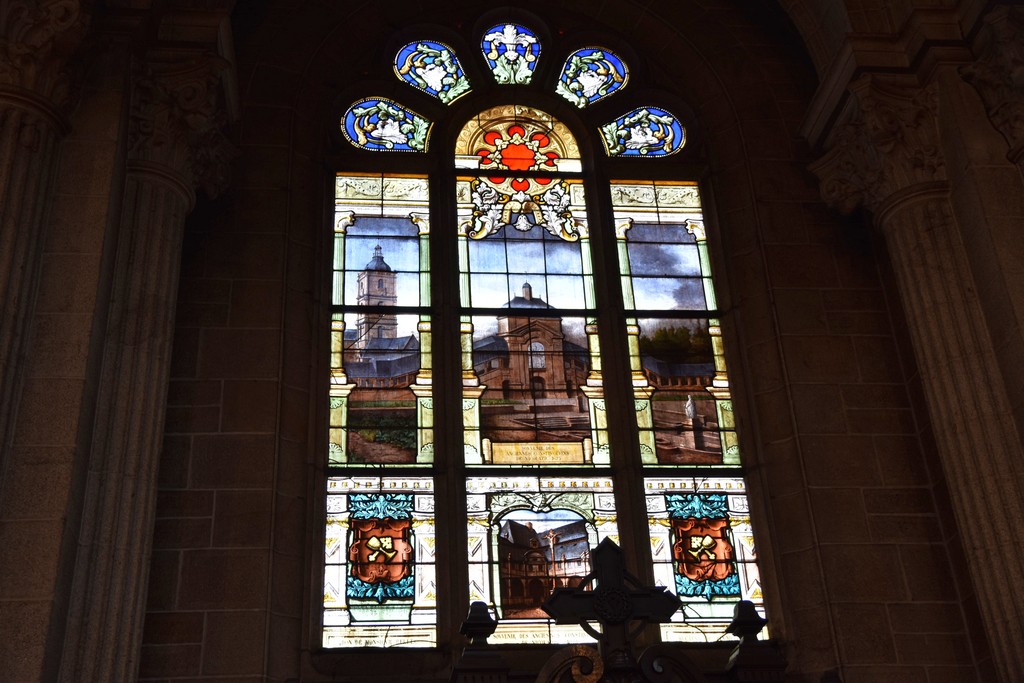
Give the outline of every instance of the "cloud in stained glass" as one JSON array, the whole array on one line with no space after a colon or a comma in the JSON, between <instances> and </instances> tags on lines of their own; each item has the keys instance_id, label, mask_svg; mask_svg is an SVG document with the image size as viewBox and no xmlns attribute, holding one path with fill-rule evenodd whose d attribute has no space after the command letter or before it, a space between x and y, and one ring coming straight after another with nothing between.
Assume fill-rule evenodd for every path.
<instances>
[{"instance_id":1,"label":"cloud in stained glass","mask_svg":"<svg viewBox=\"0 0 1024 683\"><path fill-rule=\"evenodd\" d=\"M660 310L664 311L683 310L697 311L707 309L702 282L699 278L646 278L634 277L632 283L634 307L640 310Z\"/></svg>"},{"instance_id":2,"label":"cloud in stained glass","mask_svg":"<svg viewBox=\"0 0 1024 683\"><path fill-rule=\"evenodd\" d=\"M443 43L425 40L412 42L404 46L396 55L394 66L396 74L404 81L421 90L440 99L443 103L448 104L470 91L470 84L453 50Z\"/></svg>"},{"instance_id":3,"label":"cloud in stained glass","mask_svg":"<svg viewBox=\"0 0 1024 683\"><path fill-rule=\"evenodd\" d=\"M608 156L667 156L680 150L685 145L685 129L674 115L661 108L651 106L639 108L601 127L602 139Z\"/></svg>"},{"instance_id":4,"label":"cloud in stained glass","mask_svg":"<svg viewBox=\"0 0 1024 683\"><path fill-rule=\"evenodd\" d=\"M580 108L597 101L615 92L625 86L628 79L628 70L623 61L614 53L604 48L584 48L574 52L567 58L555 91Z\"/></svg>"},{"instance_id":5,"label":"cloud in stained glass","mask_svg":"<svg viewBox=\"0 0 1024 683\"><path fill-rule=\"evenodd\" d=\"M423 152L427 151L428 134L432 123L411 110L385 98L369 97L357 101L347 110L342 122L341 128L347 139L356 147L373 151L390 151Z\"/></svg>"},{"instance_id":6,"label":"cloud in stained glass","mask_svg":"<svg viewBox=\"0 0 1024 683\"><path fill-rule=\"evenodd\" d=\"M500 84L526 85L530 83L541 49L539 39L532 31L520 25L508 23L494 26L485 32L482 41L482 52L495 79Z\"/></svg>"}]
</instances>

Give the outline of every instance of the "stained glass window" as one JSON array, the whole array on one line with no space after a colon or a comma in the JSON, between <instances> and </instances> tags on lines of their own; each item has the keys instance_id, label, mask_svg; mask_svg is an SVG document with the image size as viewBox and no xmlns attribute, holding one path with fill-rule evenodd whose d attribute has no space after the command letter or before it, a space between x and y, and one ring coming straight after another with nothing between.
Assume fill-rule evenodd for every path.
<instances>
[{"instance_id":1,"label":"stained glass window","mask_svg":"<svg viewBox=\"0 0 1024 683\"><path fill-rule=\"evenodd\" d=\"M424 176L338 175L336 179L332 316L329 463L338 465L430 463L433 457L432 403L429 298L429 187Z\"/></svg>"},{"instance_id":2,"label":"stained glass window","mask_svg":"<svg viewBox=\"0 0 1024 683\"><path fill-rule=\"evenodd\" d=\"M454 640L440 625L459 623L470 601L483 600L500 620L494 644L589 642L583 628L554 624L540 607L554 589L581 585L590 570L590 553L603 539L635 538L633 565L678 596L684 605L661 629L662 640L711 642L720 639L740 598L763 604L760 584L699 186L693 180L603 180L614 161L586 159L570 127L539 107L487 102L469 120L443 121L450 149L428 153L449 170L434 176L367 172L369 155L335 177L324 589L323 647L428 647ZM350 107L342 121L346 137L362 150L427 152L430 122L391 100L366 97ZM687 138L683 123L665 109L647 105L594 129L609 156L651 159L681 153ZM444 102L475 97L452 50L443 44L420 39L398 50L395 76ZM557 94L582 108L625 87L629 71L609 48L571 49L549 101L558 107ZM499 84L529 85L541 48L537 34L516 23L501 23L482 34L483 58ZM631 177L645 176L639 162Z\"/></svg>"},{"instance_id":3,"label":"stained glass window","mask_svg":"<svg viewBox=\"0 0 1024 683\"><path fill-rule=\"evenodd\" d=\"M435 531L433 486L431 478L331 477L327 483L327 529L325 543L323 642L325 647L430 647L436 642L437 591L435 565Z\"/></svg>"},{"instance_id":4,"label":"stained glass window","mask_svg":"<svg viewBox=\"0 0 1024 683\"><path fill-rule=\"evenodd\" d=\"M720 322L713 316L717 305L713 286L699 191L695 183L613 181L610 185L623 296L626 312L644 315L626 318L633 383L639 396L636 405L642 457L648 465L739 465L739 451L724 359Z\"/></svg>"},{"instance_id":5,"label":"stained glass window","mask_svg":"<svg viewBox=\"0 0 1024 683\"><path fill-rule=\"evenodd\" d=\"M738 477L695 477L689 478L649 478L645 480L646 503L651 531L651 546L656 582L674 591L684 604L670 622L661 626L663 640L707 642L716 641L725 635L725 629L732 618L734 602L743 598L760 606L763 599L744 480Z\"/></svg>"},{"instance_id":6,"label":"stained glass window","mask_svg":"<svg viewBox=\"0 0 1024 683\"><path fill-rule=\"evenodd\" d=\"M628 71L623 61L613 52L604 48L586 48L573 52L567 59L556 87L556 92L580 108L584 107L614 93L626 85L628 77Z\"/></svg>"},{"instance_id":7,"label":"stained glass window","mask_svg":"<svg viewBox=\"0 0 1024 683\"><path fill-rule=\"evenodd\" d=\"M481 600L498 607L502 618L491 641L497 643L572 643L590 639L578 625L555 625L538 606L557 588L577 587L591 570L590 553L605 537L617 542L616 509L611 478L588 478L499 476L495 477L474 477L467 480L469 588L471 600Z\"/></svg>"}]
</instances>

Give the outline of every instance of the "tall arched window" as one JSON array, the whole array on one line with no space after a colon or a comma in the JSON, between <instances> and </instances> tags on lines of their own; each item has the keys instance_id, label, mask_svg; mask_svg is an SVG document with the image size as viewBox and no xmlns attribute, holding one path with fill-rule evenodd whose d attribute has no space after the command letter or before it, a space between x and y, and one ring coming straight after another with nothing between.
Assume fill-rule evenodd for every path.
<instances>
[{"instance_id":1,"label":"tall arched window","mask_svg":"<svg viewBox=\"0 0 1024 683\"><path fill-rule=\"evenodd\" d=\"M500 618L495 642L566 643L590 640L580 627L555 625L539 607L554 588L578 585L590 570L590 551L605 537L623 544L641 577L670 588L685 605L660 631L665 641L720 639L737 600L762 601L698 183L671 157L686 158L687 123L658 103L629 99L629 69L616 50L605 46L546 44L533 27L509 20L481 31L478 54L462 53L428 35L396 50L394 72L429 118L405 103L364 92L340 116L352 161L335 176L331 337L322 644L326 647L430 647L449 637L471 600L485 600ZM387 271L391 298L373 303L360 294L367 271Z\"/></svg>"}]
</instances>

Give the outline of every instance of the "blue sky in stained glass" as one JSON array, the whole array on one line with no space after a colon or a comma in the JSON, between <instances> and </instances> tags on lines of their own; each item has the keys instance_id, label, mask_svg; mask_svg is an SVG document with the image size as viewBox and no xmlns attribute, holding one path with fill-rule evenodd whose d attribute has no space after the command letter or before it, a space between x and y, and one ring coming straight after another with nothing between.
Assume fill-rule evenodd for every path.
<instances>
[{"instance_id":1,"label":"blue sky in stained glass","mask_svg":"<svg viewBox=\"0 0 1024 683\"><path fill-rule=\"evenodd\" d=\"M359 217L348 229L345 241L346 279L345 304L356 304L358 275L373 260L375 249L379 244L384 262L396 272L398 305L413 306L419 305L419 241L417 236L417 227L406 218L380 217Z\"/></svg>"},{"instance_id":2,"label":"blue sky in stained glass","mask_svg":"<svg viewBox=\"0 0 1024 683\"><path fill-rule=\"evenodd\" d=\"M534 530L541 532L560 527L573 522L585 521L581 515L573 511L564 509L555 509L548 512L536 512L531 510L521 509L509 513L501 517L498 522L513 521L523 524L530 524Z\"/></svg>"},{"instance_id":3,"label":"blue sky in stained glass","mask_svg":"<svg viewBox=\"0 0 1024 683\"><path fill-rule=\"evenodd\" d=\"M523 283L530 282L534 297L543 299L549 304L558 308L580 308L584 307L581 250L578 242L567 242L550 236L539 227L526 233L505 227L502 232L484 239L469 241L469 264L471 276L471 305L479 307L501 307L517 296L521 296Z\"/></svg>"}]
</instances>

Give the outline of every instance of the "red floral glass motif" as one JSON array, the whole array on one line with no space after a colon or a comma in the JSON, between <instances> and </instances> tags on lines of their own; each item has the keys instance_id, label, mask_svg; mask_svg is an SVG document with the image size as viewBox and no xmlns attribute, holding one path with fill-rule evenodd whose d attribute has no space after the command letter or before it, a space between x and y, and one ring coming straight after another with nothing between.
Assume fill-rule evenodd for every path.
<instances>
[{"instance_id":1,"label":"red floral glass motif","mask_svg":"<svg viewBox=\"0 0 1024 683\"><path fill-rule=\"evenodd\" d=\"M413 549L409 541L411 520L381 519L352 519L354 539L349 551L353 576L367 583L396 583L410 574Z\"/></svg>"},{"instance_id":2,"label":"red floral glass motif","mask_svg":"<svg viewBox=\"0 0 1024 683\"><path fill-rule=\"evenodd\" d=\"M695 582L720 580L729 577L734 571L733 555L734 550L727 537L728 519L687 518L672 520L674 535L677 540L673 546L673 554L677 564L678 572Z\"/></svg>"},{"instance_id":3,"label":"red floral glass motif","mask_svg":"<svg viewBox=\"0 0 1024 683\"><path fill-rule=\"evenodd\" d=\"M491 148L479 148L476 153L480 158L482 168L500 168L516 171L540 170L541 165L554 170L560 155L554 151L543 151L551 142L549 136L541 132L536 132L529 135L524 127L518 124L509 125L504 134L496 130L487 131L483 139ZM530 181L524 178L514 178L511 182L512 189L525 192L531 185ZM551 178L537 178L533 180L539 185L546 185L551 182ZM491 181L496 184L504 183L505 177L491 177Z\"/></svg>"}]
</instances>

